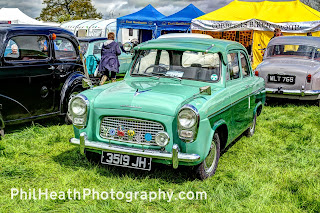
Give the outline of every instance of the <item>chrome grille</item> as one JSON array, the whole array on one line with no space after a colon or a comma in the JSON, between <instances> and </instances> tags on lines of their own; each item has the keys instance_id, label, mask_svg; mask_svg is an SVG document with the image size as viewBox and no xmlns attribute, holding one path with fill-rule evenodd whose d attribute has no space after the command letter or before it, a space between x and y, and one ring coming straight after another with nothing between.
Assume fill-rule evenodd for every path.
<instances>
[{"instance_id":1,"label":"chrome grille","mask_svg":"<svg viewBox=\"0 0 320 213\"><path fill-rule=\"evenodd\" d=\"M159 132L165 130L162 124L152 121L133 118L123 117L103 117L100 128L100 136L105 139L110 139L118 141L128 142L132 143L148 145L157 145L155 142L155 135ZM120 126L125 135L121 138L118 134L118 130L120 130ZM150 141L145 140L145 136L148 132L152 137ZM128 133L129 130L134 130L134 136L129 136Z\"/></svg>"}]
</instances>

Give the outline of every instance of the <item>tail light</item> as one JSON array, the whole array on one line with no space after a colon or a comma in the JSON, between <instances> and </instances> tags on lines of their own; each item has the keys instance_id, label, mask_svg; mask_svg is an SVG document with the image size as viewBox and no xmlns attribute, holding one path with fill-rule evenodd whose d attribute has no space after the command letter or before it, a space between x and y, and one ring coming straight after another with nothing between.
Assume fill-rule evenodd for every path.
<instances>
[{"instance_id":1,"label":"tail light","mask_svg":"<svg viewBox=\"0 0 320 213\"><path fill-rule=\"evenodd\" d=\"M259 71L256 70L255 72L255 76L259 76Z\"/></svg>"},{"instance_id":2,"label":"tail light","mask_svg":"<svg viewBox=\"0 0 320 213\"><path fill-rule=\"evenodd\" d=\"M307 77L307 83L310 83L311 81L311 76L312 78L311 74L308 74Z\"/></svg>"}]
</instances>

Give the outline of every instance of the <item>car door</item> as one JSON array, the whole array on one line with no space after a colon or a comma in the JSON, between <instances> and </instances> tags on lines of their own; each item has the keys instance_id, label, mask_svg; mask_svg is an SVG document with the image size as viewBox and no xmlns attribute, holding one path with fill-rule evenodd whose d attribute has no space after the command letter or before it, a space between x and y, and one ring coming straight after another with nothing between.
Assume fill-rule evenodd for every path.
<instances>
[{"instance_id":1,"label":"car door","mask_svg":"<svg viewBox=\"0 0 320 213\"><path fill-rule=\"evenodd\" d=\"M247 125L248 121L248 103L249 105L248 96L248 85L243 82L241 70L240 65L239 55L239 51L232 51L227 54L228 59L227 72L227 77L229 76L226 83L229 92L231 103L230 107L232 112L232 125L233 127L230 132L230 137L234 138L240 135L245 129Z\"/></svg>"},{"instance_id":2,"label":"car door","mask_svg":"<svg viewBox=\"0 0 320 213\"><path fill-rule=\"evenodd\" d=\"M58 35L53 41L52 39L51 47L53 50L53 58L52 69L54 69L55 80L54 83L54 87L58 93L55 98L55 108L59 107L61 96L60 96L63 85L65 84L67 79L73 73L77 71L82 72L83 70L81 62L79 49L76 43L71 39L62 35ZM70 86L76 86L74 85L67 85Z\"/></svg>"},{"instance_id":3,"label":"car door","mask_svg":"<svg viewBox=\"0 0 320 213\"><path fill-rule=\"evenodd\" d=\"M51 113L53 109L53 100L55 91L52 86L53 71L50 67L50 52L46 44L48 44L48 37L45 35L21 35L9 38L6 43L14 43L18 48L18 55L6 54L2 56L2 65L0 69L1 76L0 89L4 103L2 105L2 112L5 121L14 121Z\"/></svg>"},{"instance_id":4,"label":"car door","mask_svg":"<svg viewBox=\"0 0 320 213\"><path fill-rule=\"evenodd\" d=\"M249 60L248 55L243 51L239 51L240 66L242 77L242 81L246 88L248 97L248 103L247 110L248 110L246 119L248 124L252 121L253 117L253 113L255 105L255 95L254 93L258 87L257 86L255 83L256 79L253 74Z\"/></svg>"},{"instance_id":5,"label":"car door","mask_svg":"<svg viewBox=\"0 0 320 213\"><path fill-rule=\"evenodd\" d=\"M132 61L133 55L133 53L129 53L123 52L121 48L120 47L121 51L121 55L119 56L118 57L120 63L119 72L120 73L126 73L129 68Z\"/></svg>"}]
</instances>

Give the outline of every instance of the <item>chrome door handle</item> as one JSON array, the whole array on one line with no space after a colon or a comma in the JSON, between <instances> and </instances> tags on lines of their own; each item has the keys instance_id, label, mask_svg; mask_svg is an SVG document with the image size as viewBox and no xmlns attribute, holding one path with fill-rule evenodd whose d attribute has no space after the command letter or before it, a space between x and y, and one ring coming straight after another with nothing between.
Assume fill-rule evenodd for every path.
<instances>
[{"instance_id":1,"label":"chrome door handle","mask_svg":"<svg viewBox=\"0 0 320 213\"><path fill-rule=\"evenodd\" d=\"M51 70L55 70L56 68L53 66L51 66L47 69Z\"/></svg>"}]
</instances>

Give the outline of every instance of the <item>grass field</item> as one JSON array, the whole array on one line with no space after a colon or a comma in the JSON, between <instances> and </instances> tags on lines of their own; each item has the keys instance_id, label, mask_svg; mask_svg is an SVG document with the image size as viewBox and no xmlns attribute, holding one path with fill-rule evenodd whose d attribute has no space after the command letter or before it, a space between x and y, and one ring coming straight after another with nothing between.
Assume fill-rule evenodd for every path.
<instances>
[{"instance_id":1,"label":"grass field","mask_svg":"<svg viewBox=\"0 0 320 213\"><path fill-rule=\"evenodd\" d=\"M221 156L216 175L205 181L196 180L188 176L188 167L181 167L177 170L161 165L154 165L151 172L138 171L129 169L104 166L94 164L81 157L77 148L68 143L69 138L73 136L72 125L59 125L59 120L23 127L16 130L11 130L0 143L0 212L106 212L265 212L320 212L320 112L319 107L310 105L276 104L264 108L262 115L258 117L256 133L252 138L242 137ZM207 192L207 200L179 200L173 199L170 203L165 200L155 200L151 202L141 199L126 203L126 199L120 200L94 200L90 199L70 200L36 200L30 199L22 200L18 197L10 198L11 188L21 188L25 191L39 188L57 192L75 188L80 191L84 188L94 189L98 191L121 191L125 193L129 191L168 191L177 194L181 191L190 192L203 191Z\"/></svg>"}]
</instances>

